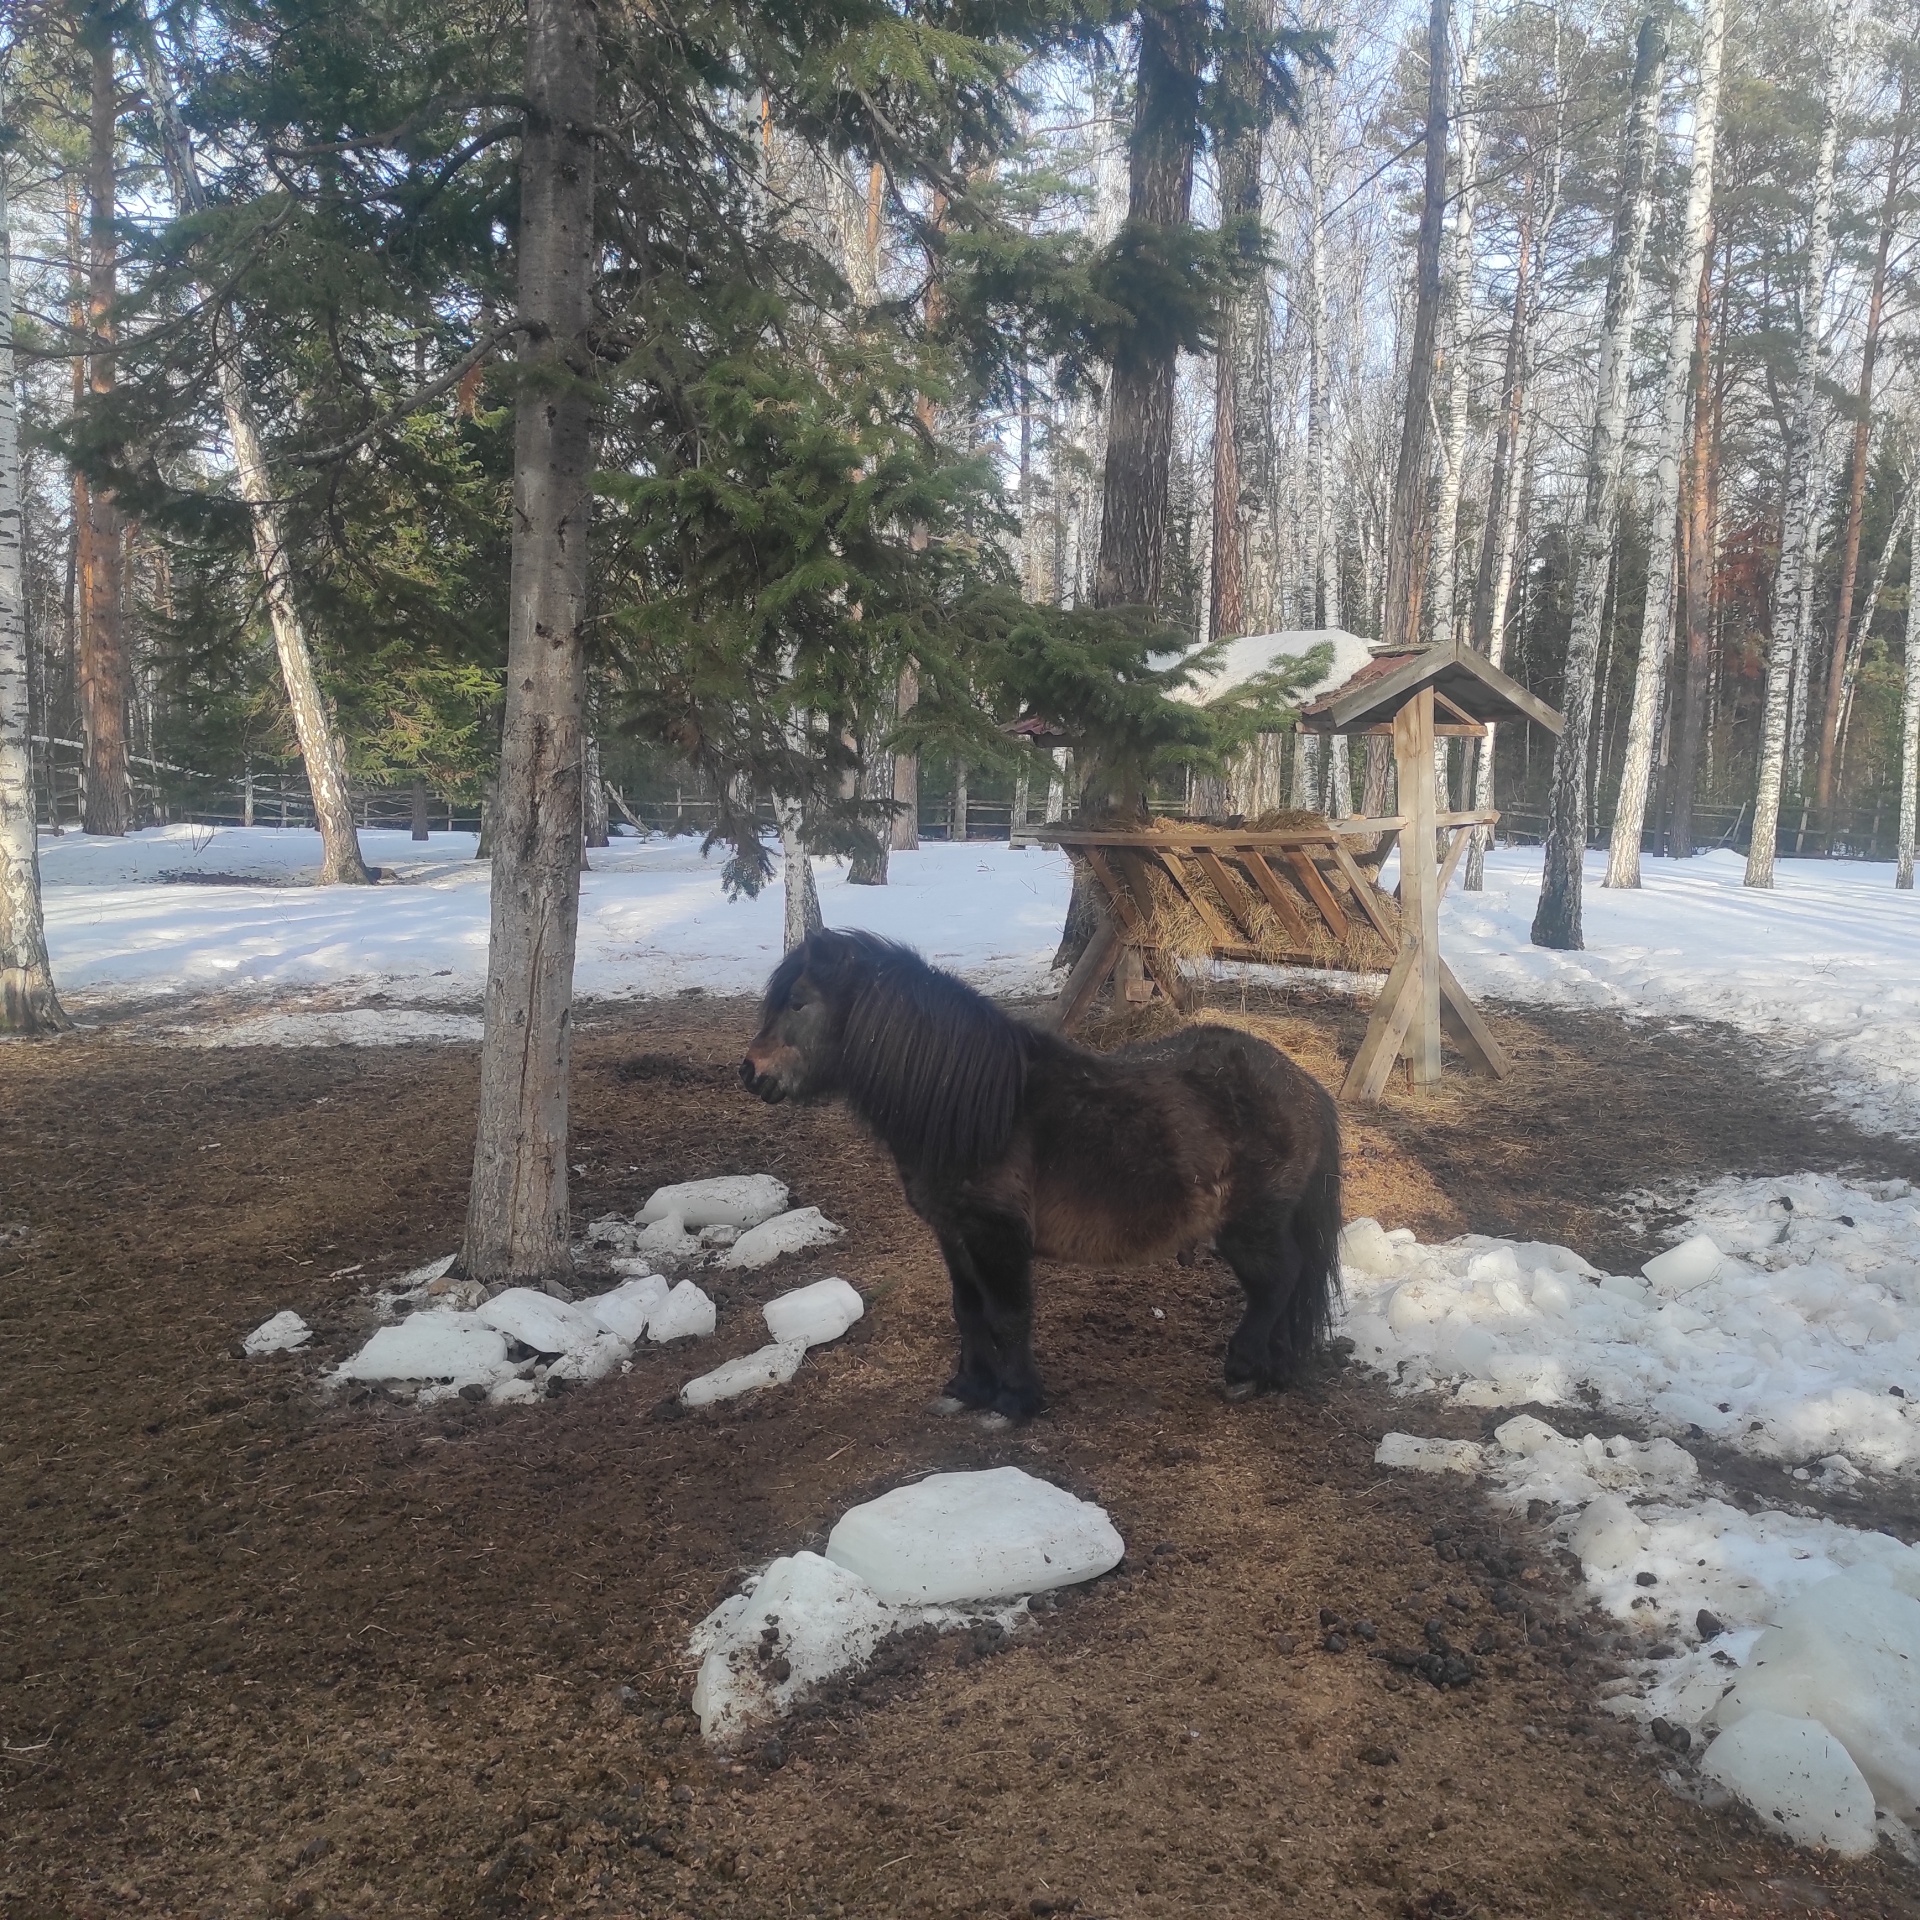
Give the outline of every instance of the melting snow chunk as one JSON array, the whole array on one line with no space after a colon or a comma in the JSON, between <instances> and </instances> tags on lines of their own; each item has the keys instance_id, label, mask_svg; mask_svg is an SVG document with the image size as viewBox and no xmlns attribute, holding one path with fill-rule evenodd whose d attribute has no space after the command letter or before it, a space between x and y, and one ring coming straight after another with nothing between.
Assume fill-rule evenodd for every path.
<instances>
[{"instance_id":1,"label":"melting snow chunk","mask_svg":"<svg viewBox=\"0 0 1920 1920\"><path fill-rule=\"evenodd\" d=\"M1419 1437L1399 1432L1390 1432L1383 1437L1374 1456L1376 1464L1390 1468L1434 1473L1453 1472L1471 1475L1479 1472L1485 1467L1485 1449L1476 1442Z\"/></svg>"},{"instance_id":2,"label":"melting snow chunk","mask_svg":"<svg viewBox=\"0 0 1920 1920\"><path fill-rule=\"evenodd\" d=\"M807 1349L804 1341L775 1342L731 1361L686 1383L680 1391L680 1402L689 1407L699 1407L791 1381Z\"/></svg>"},{"instance_id":3,"label":"melting snow chunk","mask_svg":"<svg viewBox=\"0 0 1920 1920\"><path fill-rule=\"evenodd\" d=\"M576 1305L598 1327L630 1343L637 1342L645 1333L650 1316L661 1308L669 1297L669 1284L660 1276L648 1274L627 1280L606 1293L581 1300Z\"/></svg>"},{"instance_id":4,"label":"melting snow chunk","mask_svg":"<svg viewBox=\"0 0 1920 1920\"><path fill-rule=\"evenodd\" d=\"M444 1381L454 1385L491 1384L509 1371L505 1337L472 1315L428 1310L414 1313L397 1326L379 1328L364 1346L338 1369L333 1378L344 1381Z\"/></svg>"},{"instance_id":5,"label":"melting snow chunk","mask_svg":"<svg viewBox=\"0 0 1920 1920\"><path fill-rule=\"evenodd\" d=\"M1874 1794L1847 1751L1825 1726L1813 1719L1757 1710L1714 1740L1701 1760L1701 1771L1744 1801L1759 1817L1797 1845L1827 1848L1847 1858L1870 1854L1875 1844Z\"/></svg>"},{"instance_id":6,"label":"melting snow chunk","mask_svg":"<svg viewBox=\"0 0 1920 1920\"><path fill-rule=\"evenodd\" d=\"M691 1258L701 1250L699 1238L687 1231L679 1215L668 1215L642 1228L632 1244L653 1258L672 1263Z\"/></svg>"},{"instance_id":7,"label":"melting snow chunk","mask_svg":"<svg viewBox=\"0 0 1920 1920\"><path fill-rule=\"evenodd\" d=\"M982 1471L935 1474L849 1511L828 1536L827 1558L859 1575L887 1602L938 1603L1044 1591L1094 1578L1115 1566L1124 1554L1124 1542L1103 1509L1011 1466Z\"/></svg>"},{"instance_id":8,"label":"melting snow chunk","mask_svg":"<svg viewBox=\"0 0 1920 1920\"><path fill-rule=\"evenodd\" d=\"M720 1225L745 1231L785 1211L790 1189L772 1175L721 1176L656 1188L637 1218L642 1226L676 1216L684 1228L694 1230Z\"/></svg>"},{"instance_id":9,"label":"melting snow chunk","mask_svg":"<svg viewBox=\"0 0 1920 1920\"><path fill-rule=\"evenodd\" d=\"M610 1375L631 1353L632 1343L610 1332L601 1332L586 1346L570 1351L554 1363L548 1374L549 1381L570 1381L582 1384L592 1384Z\"/></svg>"},{"instance_id":10,"label":"melting snow chunk","mask_svg":"<svg viewBox=\"0 0 1920 1920\"><path fill-rule=\"evenodd\" d=\"M807 1347L833 1341L845 1333L864 1314L864 1303L858 1292L843 1278L832 1277L783 1294L765 1304L762 1315L775 1342L797 1342Z\"/></svg>"},{"instance_id":11,"label":"melting snow chunk","mask_svg":"<svg viewBox=\"0 0 1920 1920\"><path fill-rule=\"evenodd\" d=\"M723 1743L784 1710L803 1688L864 1663L900 1620L862 1579L814 1553L803 1552L776 1560L741 1593L724 1600L695 1630L689 1646L701 1664L691 1703L706 1738Z\"/></svg>"},{"instance_id":12,"label":"melting snow chunk","mask_svg":"<svg viewBox=\"0 0 1920 1920\"><path fill-rule=\"evenodd\" d=\"M1659 1293L1669 1296L1683 1295L1719 1277L1725 1264L1725 1255L1708 1234L1698 1233L1644 1263L1641 1271Z\"/></svg>"},{"instance_id":13,"label":"melting snow chunk","mask_svg":"<svg viewBox=\"0 0 1920 1920\"><path fill-rule=\"evenodd\" d=\"M242 1343L244 1351L248 1356L256 1357L301 1348L312 1338L311 1330L298 1313L284 1309L264 1322L245 1337Z\"/></svg>"},{"instance_id":14,"label":"melting snow chunk","mask_svg":"<svg viewBox=\"0 0 1920 1920\"><path fill-rule=\"evenodd\" d=\"M711 1298L691 1280L683 1280L674 1285L664 1301L648 1318L647 1337L654 1342L665 1342L688 1337L705 1337L713 1332L717 1323L717 1311Z\"/></svg>"},{"instance_id":15,"label":"melting snow chunk","mask_svg":"<svg viewBox=\"0 0 1920 1920\"><path fill-rule=\"evenodd\" d=\"M589 1347L601 1330L593 1318L579 1307L554 1298L535 1288L517 1287L504 1290L477 1308L477 1320L536 1352L553 1356Z\"/></svg>"},{"instance_id":16,"label":"melting snow chunk","mask_svg":"<svg viewBox=\"0 0 1920 1920\"><path fill-rule=\"evenodd\" d=\"M730 1268L759 1268L781 1256L838 1239L844 1230L824 1217L817 1207L807 1207L780 1214L741 1234L720 1263Z\"/></svg>"}]
</instances>

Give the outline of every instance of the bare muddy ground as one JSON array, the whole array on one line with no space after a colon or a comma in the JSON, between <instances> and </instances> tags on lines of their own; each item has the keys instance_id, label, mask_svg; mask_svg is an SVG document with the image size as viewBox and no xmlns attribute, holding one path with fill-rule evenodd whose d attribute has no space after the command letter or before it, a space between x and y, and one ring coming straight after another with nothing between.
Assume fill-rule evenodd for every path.
<instances>
[{"instance_id":1,"label":"bare muddy ground","mask_svg":"<svg viewBox=\"0 0 1920 1920\"><path fill-rule=\"evenodd\" d=\"M577 1051L575 1160L581 1216L634 1205L663 1180L767 1168L849 1229L832 1258L730 1280L713 1343L641 1355L631 1375L532 1410L324 1401L313 1379L359 1337L364 1286L454 1247L471 1147L472 1049L177 1051L105 1035L0 1051L0 1447L0 1914L769 1916L934 1914L1516 1916L1920 1915L1920 1880L1889 1856L1851 1867L1783 1849L1661 1784L1662 1756L1591 1707L1614 1652L1604 1624L1579 1618L1551 1544L1458 1486L1386 1477L1371 1455L1389 1425L1477 1434L1499 1417L1412 1407L1350 1371L1289 1395L1231 1407L1214 1390L1234 1301L1224 1268L1042 1272L1039 1343L1053 1404L1028 1430L994 1435L925 1411L948 1366L948 1318L937 1254L876 1153L837 1111L760 1108L731 1084L748 1010L699 998L589 1016ZM1499 1017L1517 1074L1349 1118L1349 1209L1436 1236L1472 1229L1564 1240L1603 1264L1645 1257L1620 1195L1660 1180L1848 1165L1915 1176L1917 1155L1798 1111L1736 1038L1578 1018ZM1105 1503L1129 1541L1126 1563L1000 1649L953 1637L903 1646L765 1748L724 1760L704 1750L686 1709L685 1631L751 1566L820 1537L845 1506L915 1472L1018 1463ZM781 1392L684 1418L666 1411L685 1374L759 1342L753 1302L820 1271L844 1271L870 1298L869 1316ZM1267 1002L1245 1012L1327 1078L1357 1040L1361 1016L1339 1002ZM318 1329L308 1355L243 1362L237 1337L287 1305ZM1470 1684L1445 1688L1373 1654L1423 1649L1428 1620L1474 1661ZM1348 1629L1328 1652L1322 1611Z\"/></svg>"}]
</instances>

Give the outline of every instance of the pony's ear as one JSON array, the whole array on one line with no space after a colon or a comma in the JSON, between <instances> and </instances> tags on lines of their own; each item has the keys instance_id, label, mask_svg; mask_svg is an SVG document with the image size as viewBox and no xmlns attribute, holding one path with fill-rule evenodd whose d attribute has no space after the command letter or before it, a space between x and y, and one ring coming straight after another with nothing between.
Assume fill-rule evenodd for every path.
<instances>
[{"instance_id":1,"label":"pony's ear","mask_svg":"<svg viewBox=\"0 0 1920 1920\"><path fill-rule=\"evenodd\" d=\"M845 934L824 928L809 935L801 950L805 972L825 984L836 984L850 977L860 956L858 943Z\"/></svg>"}]
</instances>

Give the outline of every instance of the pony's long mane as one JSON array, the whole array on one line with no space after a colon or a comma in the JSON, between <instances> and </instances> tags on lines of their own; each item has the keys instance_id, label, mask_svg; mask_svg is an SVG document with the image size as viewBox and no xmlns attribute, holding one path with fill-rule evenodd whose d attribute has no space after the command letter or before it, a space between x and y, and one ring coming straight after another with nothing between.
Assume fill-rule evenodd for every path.
<instances>
[{"instance_id":1,"label":"pony's long mane","mask_svg":"<svg viewBox=\"0 0 1920 1920\"><path fill-rule=\"evenodd\" d=\"M1009 1143L1024 1090L1030 1046L1025 1031L978 993L953 976L930 966L915 952L870 934L852 931L819 937L821 947L837 948L847 961L842 972L828 956L817 974L826 990L844 994L840 1081L852 1105L906 1168L921 1171L968 1171L1000 1156Z\"/></svg>"}]
</instances>

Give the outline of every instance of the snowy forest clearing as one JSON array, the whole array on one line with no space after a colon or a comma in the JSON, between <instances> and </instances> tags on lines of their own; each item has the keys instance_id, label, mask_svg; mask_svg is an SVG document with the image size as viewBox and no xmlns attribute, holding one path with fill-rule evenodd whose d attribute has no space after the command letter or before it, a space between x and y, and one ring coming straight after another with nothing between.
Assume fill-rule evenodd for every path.
<instances>
[{"instance_id":1,"label":"snowy forest clearing","mask_svg":"<svg viewBox=\"0 0 1920 1920\"><path fill-rule=\"evenodd\" d=\"M467 835L437 835L425 853L402 833L365 835L368 856L402 883L365 891L300 885L318 862L318 836L298 831L174 828L109 841L74 835L44 845L49 942L76 1009L96 1017L128 1004L206 1044L355 1045L480 1038L476 1007L485 972L488 872ZM1515 847L1489 857L1483 894L1450 890L1441 907L1445 951L1475 997L1513 1003L1613 1009L1636 1017L1722 1021L1762 1041L1864 1126L1920 1138L1920 974L1920 896L1892 892L1890 868L1868 863L1781 861L1779 888L1766 894L1743 889L1737 855L1647 861L1643 891L1602 889L1603 855L1590 854L1586 950L1562 953L1531 946L1527 932L1538 894L1540 851ZM597 1001L686 992L757 995L783 947L779 881L753 900L728 900L697 839L617 840L583 877L577 991ZM979 842L897 855L887 888L851 887L840 862L815 862L826 923L863 926L907 942L990 993L1044 993L1069 890L1066 861L1052 849ZM404 1005L367 1006L373 994Z\"/></svg>"}]
</instances>

